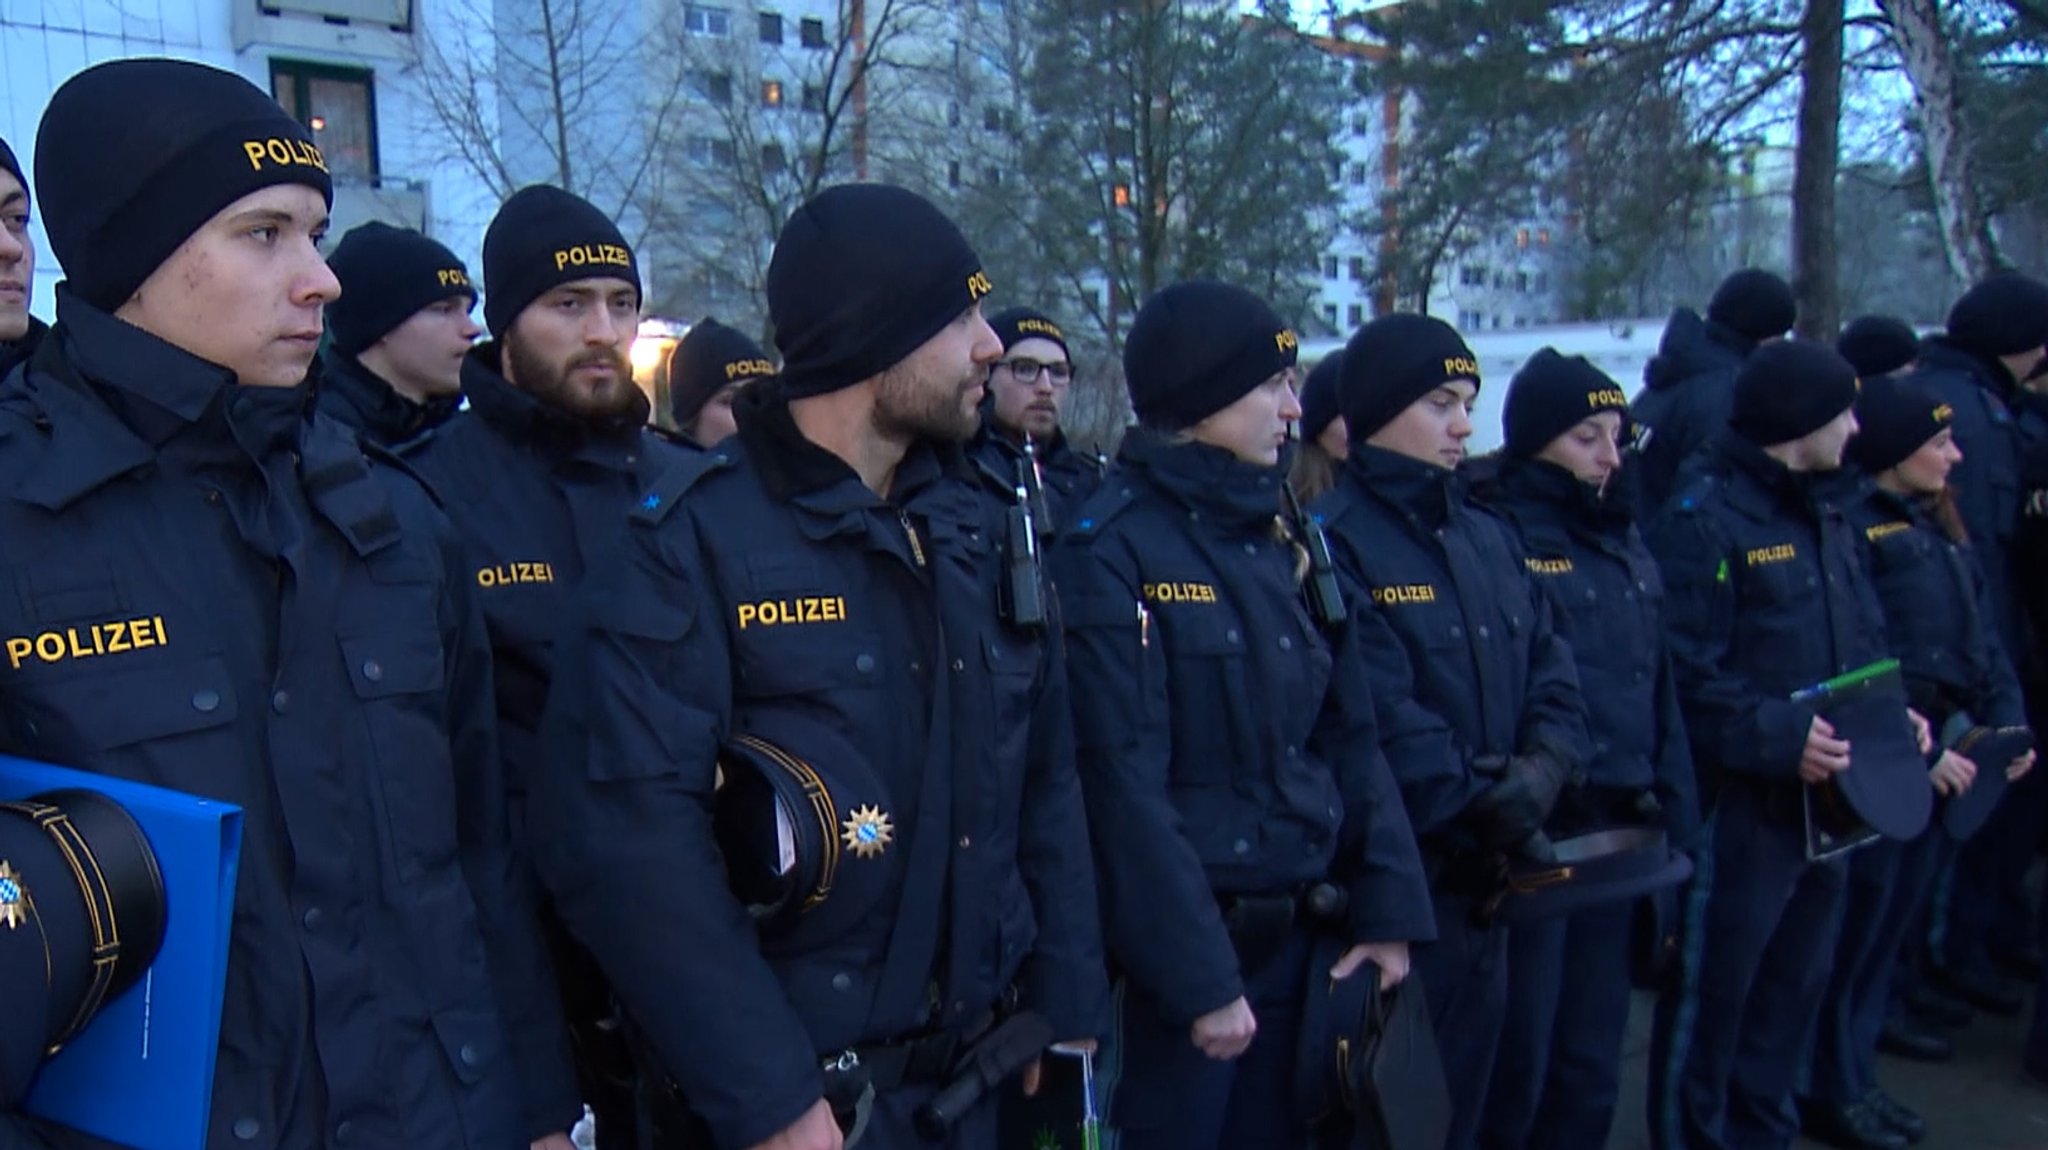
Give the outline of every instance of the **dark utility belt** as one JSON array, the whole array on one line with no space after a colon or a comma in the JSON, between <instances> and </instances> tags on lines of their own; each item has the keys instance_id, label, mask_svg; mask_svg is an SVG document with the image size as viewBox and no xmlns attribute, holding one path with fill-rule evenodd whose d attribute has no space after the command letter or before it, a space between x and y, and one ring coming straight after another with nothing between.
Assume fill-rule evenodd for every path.
<instances>
[{"instance_id":1,"label":"dark utility belt","mask_svg":"<svg viewBox=\"0 0 2048 1150\"><path fill-rule=\"evenodd\" d=\"M1226 928L1239 958L1240 970L1248 974L1257 970L1273 958L1298 920L1321 926L1341 925L1348 912L1348 893L1330 882L1319 882L1288 890L1262 894L1219 894L1218 899Z\"/></svg>"}]
</instances>

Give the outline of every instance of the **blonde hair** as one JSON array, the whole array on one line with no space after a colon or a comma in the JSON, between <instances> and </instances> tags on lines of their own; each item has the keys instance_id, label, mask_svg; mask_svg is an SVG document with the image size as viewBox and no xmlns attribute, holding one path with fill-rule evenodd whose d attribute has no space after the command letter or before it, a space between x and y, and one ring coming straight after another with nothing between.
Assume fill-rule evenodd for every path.
<instances>
[{"instance_id":1,"label":"blonde hair","mask_svg":"<svg viewBox=\"0 0 2048 1150\"><path fill-rule=\"evenodd\" d=\"M1290 478L1299 499L1304 505L1309 503L1334 488L1341 462L1313 439L1300 443L1290 470Z\"/></svg>"}]
</instances>

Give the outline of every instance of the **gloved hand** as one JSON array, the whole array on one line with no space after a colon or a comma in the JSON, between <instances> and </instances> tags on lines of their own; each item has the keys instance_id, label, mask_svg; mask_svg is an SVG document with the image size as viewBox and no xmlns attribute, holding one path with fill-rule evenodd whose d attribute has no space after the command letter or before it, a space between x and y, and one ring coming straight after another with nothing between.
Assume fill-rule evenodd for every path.
<instances>
[{"instance_id":1,"label":"gloved hand","mask_svg":"<svg viewBox=\"0 0 2048 1150\"><path fill-rule=\"evenodd\" d=\"M1561 761L1543 750L1508 757L1501 769L1498 781L1474 799L1464 811L1464 819L1486 847L1543 862L1553 861L1548 840L1541 832L1567 780L1568 773Z\"/></svg>"}]
</instances>

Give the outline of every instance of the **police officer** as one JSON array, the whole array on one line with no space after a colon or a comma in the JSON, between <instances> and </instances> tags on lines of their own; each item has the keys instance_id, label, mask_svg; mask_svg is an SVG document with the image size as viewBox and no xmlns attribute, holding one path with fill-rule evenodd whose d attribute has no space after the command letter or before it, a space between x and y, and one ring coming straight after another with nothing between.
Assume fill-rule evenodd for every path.
<instances>
[{"instance_id":1,"label":"police officer","mask_svg":"<svg viewBox=\"0 0 2048 1150\"><path fill-rule=\"evenodd\" d=\"M1635 524L1633 494L1622 474L1628 402L1615 382L1588 361L1544 348L1511 380L1504 408L1505 456L1485 498L1515 525L1536 581L1550 597L1559 632L1568 640L1588 711L1593 746L1580 783L1567 788L1546 828L1554 839L1631 826L1662 827L1680 849L1690 849L1698 821L1693 769L1664 640L1662 580ZM1618 1100L1621 1047L1630 1005L1633 903L1623 900L1511 928L1507 1020L1480 1144L1504 1150L1605 1146Z\"/></svg>"},{"instance_id":2,"label":"police officer","mask_svg":"<svg viewBox=\"0 0 2048 1150\"><path fill-rule=\"evenodd\" d=\"M1346 348L1338 391L1351 449L1335 488L1312 509L1328 528L1339 565L1357 586L1361 617L1379 619L1388 632L1367 645L1374 695L1392 711L1380 720L1390 757L1430 874L1439 939L1416 953L1453 1100L1452 1150L1474 1146L1504 1018L1508 973L1505 930L1490 917L1506 856L1548 859L1542 827L1568 777L1582 766L1586 745L1584 706L1569 651L1554 631L1548 599L1533 583L1511 526L1470 500L1458 472L1472 428L1469 413L1479 387L1477 360L1453 328L1429 317L1399 314L1376 318L1355 333Z\"/></svg>"},{"instance_id":3,"label":"police officer","mask_svg":"<svg viewBox=\"0 0 2048 1150\"><path fill-rule=\"evenodd\" d=\"M1856 370L1859 377L1865 380L1911 372L1917 365L1919 353L1919 336L1903 319L1885 315L1866 315L1855 318L1845 325L1836 342L1836 349Z\"/></svg>"},{"instance_id":4,"label":"police officer","mask_svg":"<svg viewBox=\"0 0 2048 1150\"><path fill-rule=\"evenodd\" d=\"M1642 430L1638 462L1640 511L1646 519L1658 511L1680 483L1681 467L1726 426L1735 374L1741 362L1759 346L1783 337L1796 323L1797 304L1789 284L1777 274L1754 268L1733 272L1717 286L1703 319L1689 308L1676 309L1666 325L1657 354L1645 368L1644 386L1632 405L1631 420Z\"/></svg>"},{"instance_id":5,"label":"police officer","mask_svg":"<svg viewBox=\"0 0 2048 1150\"><path fill-rule=\"evenodd\" d=\"M0 391L0 537L34 564L0 613L0 750L237 803L245 816L208 1145L564 1147L580 1111L504 816L485 633L447 525L418 484L381 457L365 458L349 430L309 410L302 385L321 337L320 309L338 290L316 247L327 222L330 179L312 135L243 77L186 61L141 59L104 62L69 79L53 96L39 131L35 170L50 244L69 276L58 290L58 321L29 365ZM81 1144L65 1133L31 1121L32 1137L61 1148Z\"/></svg>"},{"instance_id":6,"label":"police officer","mask_svg":"<svg viewBox=\"0 0 2048 1150\"><path fill-rule=\"evenodd\" d=\"M1067 441L1060 421L1071 392L1074 368L1062 329L1050 317L1029 308L1013 307L990 317L989 324L1003 344L1003 357L990 367L983 425L969 450L981 472L998 491L1007 494L1017 482L1028 443L1036 466L1030 478L1042 495L1047 529L1066 527L1078 507L1102 480L1102 468L1097 460L1074 449Z\"/></svg>"},{"instance_id":7,"label":"police officer","mask_svg":"<svg viewBox=\"0 0 2048 1150\"><path fill-rule=\"evenodd\" d=\"M683 445L704 448L716 447L737 431L732 404L742 388L774 374L774 367L758 344L744 333L708 317L691 327L670 355L670 398L672 422Z\"/></svg>"},{"instance_id":8,"label":"police officer","mask_svg":"<svg viewBox=\"0 0 2048 1150\"><path fill-rule=\"evenodd\" d=\"M477 298L465 265L441 244L415 231L372 221L346 232L328 259L343 293L325 309L329 338L317 395L321 409L378 444L393 447L447 421L460 404L463 362L480 331L470 316Z\"/></svg>"},{"instance_id":9,"label":"police officer","mask_svg":"<svg viewBox=\"0 0 2048 1150\"><path fill-rule=\"evenodd\" d=\"M1311 503L1334 486L1338 470L1349 453L1348 431L1340 410L1337 389L1343 355L1341 348L1324 356L1308 372L1300 394L1302 413L1298 425L1298 441L1290 467L1290 476L1298 497L1305 503Z\"/></svg>"},{"instance_id":10,"label":"police officer","mask_svg":"<svg viewBox=\"0 0 2048 1150\"><path fill-rule=\"evenodd\" d=\"M973 434L985 378L1002 347L978 310L991 285L959 230L926 200L894 186L832 187L796 210L778 239L766 286L784 370L740 394L737 437L664 473L636 508L620 560L587 583L575 623L565 631L548 730L558 768L534 776L536 852L570 928L590 946L685 1101L719 1147L837 1148L843 1120L874 1147L911 1147L914 1114L933 1102L964 1048L995 1039L990 1016L1010 993L1063 1040L1092 1039L1100 1030L1107 992L1062 667L1044 657L1043 633L1004 620L996 595L1004 561L959 449ZM807 896L805 909L751 923L733 894L711 832L720 742L738 739L791 763L833 825L830 889ZM957 1114L951 1145L992 1145L994 1106Z\"/></svg>"},{"instance_id":11,"label":"police officer","mask_svg":"<svg viewBox=\"0 0 2048 1150\"><path fill-rule=\"evenodd\" d=\"M33 283L35 244L28 228L31 200L29 189L15 155L5 140L0 138L0 380L31 355L47 327L28 312Z\"/></svg>"},{"instance_id":12,"label":"police officer","mask_svg":"<svg viewBox=\"0 0 2048 1150\"><path fill-rule=\"evenodd\" d=\"M583 574L615 546L640 490L681 453L646 428L649 401L632 377L629 353L638 328L641 287L634 253L611 220L588 202L548 185L520 189L506 201L486 232L483 249L485 316L493 340L474 348L459 367L466 409L405 447L403 455L442 500L465 548L467 565L461 576L483 605L493 656L499 738L509 784L515 837L523 833L530 777L547 768L538 730L553 676L553 635ZM551 915L548 931L576 1044L578 1074L605 1146L632 1146L631 1063L602 979L587 954L559 935Z\"/></svg>"},{"instance_id":13,"label":"police officer","mask_svg":"<svg viewBox=\"0 0 2048 1150\"><path fill-rule=\"evenodd\" d=\"M1666 581L1669 637L1683 710L1709 819L1701 866L1687 894L1681 990L1660 1000L1652 1061L1651 1137L1661 1149L1788 1146L1798 1131L1792 1091L1829 972L1844 886L1842 862L1808 860L1802 789L1852 769L1852 746L1808 705L1791 700L1792 693L1885 656L1883 622L1847 511L1858 490L1838 469L1855 426L1855 370L1829 347L1793 341L1760 348L1736 376L1730 425L1650 530L1649 541Z\"/></svg>"},{"instance_id":14,"label":"police officer","mask_svg":"<svg viewBox=\"0 0 2048 1150\"><path fill-rule=\"evenodd\" d=\"M1947 492L1946 479L1960 455L1953 443L1950 405L1919 381L1880 378L1867 381L1855 407L1860 430L1850 445L1850 460L1874 481L1849 511L1850 524L1864 540L1870 572L1883 608L1890 652L1900 660L1913 706L1939 730L1961 713L1973 724L1994 728L2023 727L2026 720L2018 685L1990 619L1981 577ZM1926 1123L1879 1088L1875 1061L1896 959L1954 845L1938 822L1909 842L1879 840L1851 854L1842 929L1816 1035L1808 1096L1802 1107L1805 1133L1831 1145L1855 1148L1908 1145L1926 1135ZM1970 788L1978 768L1952 750L1944 750L1929 775L1938 791L1952 796ZM1995 764L2000 771L2026 766L2016 762Z\"/></svg>"},{"instance_id":15,"label":"police officer","mask_svg":"<svg viewBox=\"0 0 2048 1150\"><path fill-rule=\"evenodd\" d=\"M2045 435L2015 417L2021 383L2043 359L2048 339L2048 284L2017 274L1994 275L1966 291L1951 308L1944 332L1922 341L1915 378L1936 391L1953 410L1952 434L1961 456L1948 480L1987 585L1993 621L2033 708L2043 682L2031 624L2027 588L2040 581L2037 573L2020 573L2015 562L2024 491L2043 477ZM2035 948L2034 907L2021 882L2036 849L2045 793L2036 779L2007 792L1988 824L1965 847L1956 863L1933 979L1936 985L1975 1007L2003 1014L2017 1013L2023 1001L2019 988L2000 976L1995 960L2019 957Z\"/></svg>"},{"instance_id":16,"label":"police officer","mask_svg":"<svg viewBox=\"0 0 2048 1150\"><path fill-rule=\"evenodd\" d=\"M1426 883L1400 798L1381 752L1355 629L1335 602L1307 601L1297 559L1300 525L1282 525L1280 452L1300 411L1292 385L1297 340L1262 299L1233 285L1188 281L1162 290L1141 307L1125 346L1125 371L1139 424L1124 440L1114 478L1086 505L1055 557L1067 629L1083 787L1095 836L1110 947L1126 979L1103 1084L1120 1144L1132 1148L1299 1146L1310 1117L1293 1104L1298 1026L1310 986L1348 977L1371 961L1383 986L1398 982L1409 970L1408 944L1433 935ZM1348 912L1311 914L1310 890L1327 882L1349 891ZM1318 935L1343 943L1330 970L1313 965Z\"/></svg>"}]
</instances>

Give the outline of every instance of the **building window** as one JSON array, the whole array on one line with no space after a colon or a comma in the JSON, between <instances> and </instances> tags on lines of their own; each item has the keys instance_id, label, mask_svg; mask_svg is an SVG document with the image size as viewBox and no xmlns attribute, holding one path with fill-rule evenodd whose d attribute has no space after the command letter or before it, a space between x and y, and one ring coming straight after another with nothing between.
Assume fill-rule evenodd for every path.
<instances>
[{"instance_id":1,"label":"building window","mask_svg":"<svg viewBox=\"0 0 2048 1150\"><path fill-rule=\"evenodd\" d=\"M948 113L948 127L960 127L962 119L961 105L956 101L949 104Z\"/></svg>"},{"instance_id":2,"label":"building window","mask_svg":"<svg viewBox=\"0 0 2048 1150\"><path fill-rule=\"evenodd\" d=\"M783 146L778 143L769 143L761 147L761 161L763 173L770 176L781 174L787 167L786 155Z\"/></svg>"},{"instance_id":3,"label":"building window","mask_svg":"<svg viewBox=\"0 0 2048 1150\"><path fill-rule=\"evenodd\" d=\"M1460 285L1466 287L1484 287L1486 280L1486 269L1479 265L1468 265L1460 268Z\"/></svg>"},{"instance_id":4,"label":"building window","mask_svg":"<svg viewBox=\"0 0 2048 1150\"><path fill-rule=\"evenodd\" d=\"M962 181L962 171L960 162L956 160L948 163L948 185L952 188L960 188Z\"/></svg>"},{"instance_id":5,"label":"building window","mask_svg":"<svg viewBox=\"0 0 2048 1150\"><path fill-rule=\"evenodd\" d=\"M1339 262L1336 256L1325 256L1322 261L1322 275L1324 279L1333 281L1339 279Z\"/></svg>"},{"instance_id":6,"label":"building window","mask_svg":"<svg viewBox=\"0 0 2048 1150\"><path fill-rule=\"evenodd\" d=\"M694 162L709 164L713 163L731 165L736 158L732 140L707 136L691 136L686 143L686 154Z\"/></svg>"},{"instance_id":7,"label":"building window","mask_svg":"<svg viewBox=\"0 0 2048 1150\"><path fill-rule=\"evenodd\" d=\"M993 188L1002 186L1002 173L999 167L991 165L985 169L985 186Z\"/></svg>"},{"instance_id":8,"label":"building window","mask_svg":"<svg viewBox=\"0 0 2048 1150\"><path fill-rule=\"evenodd\" d=\"M1551 232L1548 227L1538 229L1537 236L1537 242L1539 246L1544 247L1550 246L1551 238Z\"/></svg>"},{"instance_id":9,"label":"building window","mask_svg":"<svg viewBox=\"0 0 2048 1150\"><path fill-rule=\"evenodd\" d=\"M1531 237L1529 228L1525 227L1517 228L1515 240L1518 249L1526 250L1529 245Z\"/></svg>"},{"instance_id":10,"label":"building window","mask_svg":"<svg viewBox=\"0 0 2048 1150\"><path fill-rule=\"evenodd\" d=\"M1349 260L1349 270L1351 279L1360 283L1366 282L1369 278L1365 258L1353 256Z\"/></svg>"},{"instance_id":11,"label":"building window","mask_svg":"<svg viewBox=\"0 0 2048 1150\"><path fill-rule=\"evenodd\" d=\"M1349 182L1352 186L1361 187L1367 183L1367 167L1362 163L1352 163L1349 169Z\"/></svg>"},{"instance_id":12,"label":"building window","mask_svg":"<svg viewBox=\"0 0 2048 1150\"><path fill-rule=\"evenodd\" d=\"M371 182L380 176L372 71L296 61L272 59L271 66L273 96L290 116L308 126L326 161L331 176L340 179Z\"/></svg>"},{"instance_id":13,"label":"building window","mask_svg":"<svg viewBox=\"0 0 2048 1150\"><path fill-rule=\"evenodd\" d=\"M1515 276L1515 289L1518 293L1527 294L1530 287L1530 278L1527 272L1517 272Z\"/></svg>"},{"instance_id":14,"label":"building window","mask_svg":"<svg viewBox=\"0 0 2048 1150\"><path fill-rule=\"evenodd\" d=\"M1354 303L1348 306L1347 312L1348 324L1354 328L1363 324L1364 320L1363 305Z\"/></svg>"},{"instance_id":15,"label":"building window","mask_svg":"<svg viewBox=\"0 0 2048 1150\"><path fill-rule=\"evenodd\" d=\"M821 49L827 46L823 21L818 18L803 18L800 24L800 41L804 48Z\"/></svg>"},{"instance_id":16,"label":"building window","mask_svg":"<svg viewBox=\"0 0 2048 1150\"><path fill-rule=\"evenodd\" d=\"M1338 307L1334 304L1324 304L1322 308L1323 317L1330 328L1336 329L1338 324Z\"/></svg>"},{"instance_id":17,"label":"building window","mask_svg":"<svg viewBox=\"0 0 2048 1150\"><path fill-rule=\"evenodd\" d=\"M718 104L731 104L733 93L732 77L729 73L701 71L686 72L687 87L693 96Z\"/></svg>"},{"instance_id":18,"label":"building window","mask_svg":"<svg viewBox=\"0 0 2048 1150\"><path fill-rule=\"evenodd\" d=\"M1126 184L1120 183L1113 185L1112 198L1113 206L1120 209L1130 207L1132 200L1130 187Z\"/></svg>"},{"instance_id":19,"label":"building window","mask_svg":"<svg viewBox=\"0 0 2048 1150\"><path fill-rule=\"evenodd\" d=\"M783 100L783 87L781 81L769 80L764 80L762 84L761 99L763 108L778 108L782 106Z\"/></svg>"},{"instance_id":20,"label":"building window","mask_svg":"<svg viewBox=\"0 0 2048 1150\"><path fill-rule=\"evenodd\" d=\"M684 30L693 35L724 37L730 35L730 12L727 8L689 4L684 5Z\"/></svg>"},{"instance_id":21,"label":"building window","mask_svg":"<svg viewBox=\"0 0 2048 1150\"><path fill-rule=\"evenodd\" d=\"M762 11L759 15L759 38L762 43L780 45L784 39L783 18L779 13Z\"/></svg>"},{"instance_id":22,"label":"building window","mask_svg":"<svg viewBox=\"0 0 2048 1150\"><path fill-rule=\"evenodd\" d=\"M801 106L803 111L807 112L822 113L825 109L824 91L817 85L806 83L803 87L801 98Z\"/></svg>"}]
</instances>

